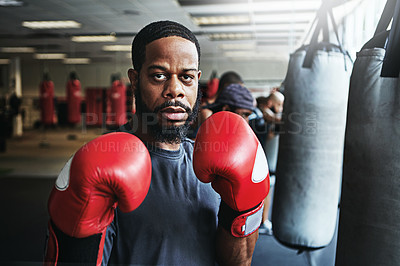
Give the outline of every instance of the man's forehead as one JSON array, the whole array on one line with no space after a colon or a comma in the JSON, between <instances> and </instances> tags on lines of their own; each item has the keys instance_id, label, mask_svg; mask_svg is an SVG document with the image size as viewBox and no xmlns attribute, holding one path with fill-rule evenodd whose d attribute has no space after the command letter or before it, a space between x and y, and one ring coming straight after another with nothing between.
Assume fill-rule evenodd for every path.
<instances>
[{"instance_id":1,"label":"man's forehead","mask_svg":"<svg viewBox=\"0 0 400 266\"><path fill-rule=\"evenodd\" d=\"M146 51L144 63L146 69L155 69L166 70L174 66L179 65L180 70L187 71L198 71L198 57L197 50L195 44L190 41L180 37L166 37L152 42L146 45Z\"/></svg>"},{"instance_id":2,"label":"man's forehead","mask_svg":"<svg viewBox=\"0 0 400 266\"><path fill-rule=\"evenodd\" d=\"M182 37L178 36L167 36L169 37L165 37L157 39L149 43L145 46L146 54L150 50L154 53L168 53L173 52L175 51L181 53L179 54L189 53L193 55L198 59L199 57L196 45L191 41Z\"/></svg>"},{"instance_id":3,"label":"man's forehead","mask_svg":"<svg viewBox=\"0 0 400 266\"><path fill-rule=\"evenodd\" d=\"M168 69L168 67L161 64L160 65L156 64L152 64L147 67L148 70L153 70L151 69L158 70L167 71ZM198 69L194 67L192 68L182 68L181 71L186 72L194 71L197 72L198 70Z\"/></svg>"}]
</instances>

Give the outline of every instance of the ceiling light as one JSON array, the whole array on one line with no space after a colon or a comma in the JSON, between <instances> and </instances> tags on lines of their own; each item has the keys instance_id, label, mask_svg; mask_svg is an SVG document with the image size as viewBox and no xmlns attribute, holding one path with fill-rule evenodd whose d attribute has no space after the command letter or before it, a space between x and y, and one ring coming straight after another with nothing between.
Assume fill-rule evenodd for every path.
<instances>
[{"instance_id":1,"label":"ceiling light","mask_svg":"<svg viewBox=\"0 0 400 266\"><path fill-rule=\"evenodd\" d=\"M88 58L64 58L63 61L64 64L88 64L90 63L90 59Z\"/></svg>"},{"instance_id":2,"label":"ceiling light","mask_svg":"<svg viewBox=\"0 0 400 266\"><path fill-rule=\"evenodd\" d=\"M125 10L122 12L126 15L140 15L140 12L137 10Z\"/></svg>"},{"instance_id":3,"label":"ceiling light","mask_svg":"<svg viewBox=\"0 0 400 266\"><path fill-rule=\"evenodd\" d=\"M131 51L131 45L105 45L102 47L103 51Z\"/></svg>"},{"instance_id":4,"label":"ceiling light","mask_svg":"<svg viewBox=\"0 0 400 266\"><path fill-rule=\"evenodd\" d=\"M306 24L297 24L283 23L281 24L266 24L244 25L238 25L233 27L227 25L221 26L207 27L205 34L224 33L232 32L233 33L240 33L247 32L245 33L258 32L296 32L300 31L305 32L308 28ZM311 20L310 23L311 25Z\"/></svg>"},{"instance_id":5,"label":"ceiling light","mask_svg":"<svg viewBox=\"0 0 400 266\"><path fill-rule=\"evenodd\" d=\"M1 52L6 53L31 53L35 52L35 49L31 47L1 47Z\"/></svg>"},{"instance_id":6,"label":"ceiling light","mask_svg":"<svg viewBox=\"0 0 400 266\"><path fill-rule=\"evenodd\" d=\"M304 29L284 29L286 30L278 29L273 29L269 28L271 29L261 29L257 30L257 34L283 34L281 35L286 36L289 34L296 34L300 35L304 33Z\"/></svg>"},{"instance_id":7,"label":"ceiling light","mask_svg":"<svg viewBox=\"0 0 400 266\"><path fill-rule=\"evenodd\" d=\"M71 20L67 20L63 21L23 21L22 26L33 29L57 29L76 28L80 28L81 24L75 21Z\"/></svg>"},{"instance_id":8,"label":"ceiling light","mask_svg":"<svg viewBox=\"0 0 400 266\"><path fill-rule=\"evenodd\" d=\"M303 36L304 32L280 32L272 33L262 32L258 32L254 35L258 38L256 39L295 39L299 38Z\"/></svg>"},{"instance_id":9,"label":"ceiling light","mask_svg":"<svg viewBox=\"0 0 400 266\"><path fill-rule=\"evenodd\" d=\"M213 34L209 34L208 36L209 36L211 40L228 40L247 39L251 39L253 35L250 33L217 33Z\"/></svg>"},{"instance_id":10,"label":"ceiling light","mask_svg":"<svg viewBox=\"0 0 400 266\"><path fill-rule=\"evenodd\" d=\"M198 25L200 26L204 25L233 24L245 24L250 23L250 19L248 15L229 15L225 16L204 16L192 17L193 21Z\"/></svg>"},{"instance_id":11,"label":"ceiling light","mask_svg":"<svg viewBox=\"0 0 400 266\"><path fill-rule=\"evenodd\" d=\"M13 7L18 6L22 6L24 3L22 1L12 0L0 0L0 6L5 7L11 6Z\"/></svg>"},{"instance_id":12,"label":"ceiling light","mask_svg":"<svg viewBox=\"0 0 400 266\"><path fill-rule=\"evenodd\" d=\"M281 14L261 15L255 15L254 18L255 23L276 23L283 22L287 21L294 24L298 23L301 21L308 23L307 22L311 21L315 18L316 14L317 13L303 13L299 14L293 13L294 14L287 13L289 14Z\"/></svg>"},{"instance_id":13,"label":"ceiling light","mask_svg":"<svg viewBox=\"0 0 400 266\"><path fill-rule=\"evenodd\" d=\"M287 14L298 14L311 13L315 15L318 10L318 6L313 7L315 8L306 9L302 9L298 8L294 9L284 9L266 10L262 11L256 10L253 12L255 15L264 15L264 16L268 15Z\"/></svg>"},{"instance_id":14,"label":"ceiling light","mask_svg":"<svg viewBox=\"0 0 400 266\"><path fill-rule=\"evenodd\" d=\"M255 43L223 43L225 44L221 44L218 46L220 49L227 50L250 50L255 48Z\"/></svg>"},{"instance_id":15,"label":"ceiling light","mask_svg":"<svg viewBox=\"0 0 400 266\"><path fill-rule=\"evenodd\" d=\"M8 59L0 59L0 65L3 65L11 63L10 62L10 60Z\"/></svg>"},{"instance_id":16,"label":"ceiling light","mask_svg":"<svg viewBox=\"0 0 400 266\"><path fill-rule=\"evenodd\" d=\"M250 51L228 51L230 52L226 52L223 54L227 57L233 58L256 59L260 59L264 60L265 59L269 59L281 57L280 55L275 52L270 52Z\"/></svg>"},{"instance_id":17,"label":"ceiling light","mask_svg":"<svg viewBox=\"0 0 400 266\"><path fill-rule=\"evenodd\" d=\"M224 55L227 57L246 57L244 58L251 57L256 57L256 52L252 51L229 51L224 53ZM260 56L260 54L257 55Z\"/></svg>"},{"instance_id":18,"label":"ceiling light","mask_svg":"<svg viewBox=\"0 0 400 266\"><path fill-rule=\"evenodd\" d=\"M73 36L71 40L75 42L114 42L118 39L113 35L90 35L88 36Z\"/></svg>"},{"instance_id":19,"label":"ceiling light","mask_svg":"<svg viewBox=\"0 0 400 266\"><path fill-rule=\"evenodd\" d=\"M37 53L39 54L34 54L34 58L37 59L42 59L46 60L47 59L51 60L52 59L64 59L66 56L66 54L60 53L39 53L41 54Z\"/></svg>"},{"instance_id":20,"label":"ceiling light","mask_svg":"<svg viewBox=\"0 0 400 266\"><path fill-rule=\"evenodd\" d=\"M289 45L289 42L292 42L297 40L281 39L265 39L267 40L258 41L257 44L259 46L266 46L283 45Z\"/></svg>"},{"instance_id":21,"label":"ceiling light","mask_svg":"<svg viewBox=\"0 0 400 266\"><path fill-rule=\"evenodd\" d=\"M231 14L234 13L239 13L248 12L252 13L257 12L272 12L276 11L281 12L288 11L292 11L294 12L304 10L318 10L321 4L321 0L304 0L300 1L296 0L280 0L258 1L253 0L251 4L247 3L216 4L201 5L185 6L183 7L185 11L193 15L198 14L221 15L222 12Z\"/></svg>"}]
</instances>

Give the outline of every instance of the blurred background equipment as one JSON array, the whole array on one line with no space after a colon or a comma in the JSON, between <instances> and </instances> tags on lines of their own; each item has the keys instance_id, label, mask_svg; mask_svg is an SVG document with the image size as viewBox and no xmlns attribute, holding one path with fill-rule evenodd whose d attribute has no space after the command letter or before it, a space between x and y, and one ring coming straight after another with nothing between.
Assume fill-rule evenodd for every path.
<instances>
[{"instance_id":1,"label":"blurred background equipment","mask_svg":"<svg viewBox=\"0 0 400 266\"><path fill-rule=\"evenodd\" d=\"M110 98L110 121L110 126L114 128L124 125L127 121L126 90L126 86L121 80L120 74L114 74L111 79Z\"/></svg>"},{"instance_id":2,"label":"blurred background equipment","mask_svg":"<svg viewBox=\"0 0 400 266\"><path fill-rule=\"evenodd\" d=\"M52 80L51 81L50 76L48 73L44 73L43 78L43 80L40 85L40 93L39 91L40 99L41 122L43 126L47 126L54 125L56 122L55 118L54 95L54 84Z\"/></svg>"},{"instance_id":3,"label":"blurred background equipment","mask_svg":"<svg viewBox=\"0 0 400 266\"><path fill-rule=\"evenodd\" d=\"M81 88L81 84L79 80L76 72L71 72L69 75L69 80L67 81L66 90L67 109L68 117L68 122L71 126L77 124L81 122Z\"/></svg>"}]
</instances>

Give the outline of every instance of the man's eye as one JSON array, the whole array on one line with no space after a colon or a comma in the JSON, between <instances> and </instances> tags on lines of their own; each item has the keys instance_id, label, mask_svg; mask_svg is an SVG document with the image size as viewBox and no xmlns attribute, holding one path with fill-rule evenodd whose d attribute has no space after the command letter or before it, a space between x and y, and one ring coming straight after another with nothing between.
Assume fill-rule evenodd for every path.
<instances>
[{"instance_id":1,"label":"man's eye","mask_svg":"<svg viewBox=\"0 0 400 266\"><path fill-rule=\"evenodd\" d=\"M167 77L163 74L155 74L154 73L153 78L158 81L165 80L166 78Z\"/></svg>"},{"instance_id":2,"label":"man's eye","mask_svg":"<svg viewBox=\"0 0 400 266\"><path fill-rule=\"evenodd\" d=\"M248 112L242 114L246 117L248 117L253 113Z\"/></svg>"},{"instance_id":3,"label":"man's eye","mask_svg":"<svg viewBox=\"0 0 400 266\"><path fill-rule=\"evenodd\" d=\"M187 82L191 82L193 79L193 77L189 75L183 75L182 78L183 81Z\"/></svg>"}]
</instances>

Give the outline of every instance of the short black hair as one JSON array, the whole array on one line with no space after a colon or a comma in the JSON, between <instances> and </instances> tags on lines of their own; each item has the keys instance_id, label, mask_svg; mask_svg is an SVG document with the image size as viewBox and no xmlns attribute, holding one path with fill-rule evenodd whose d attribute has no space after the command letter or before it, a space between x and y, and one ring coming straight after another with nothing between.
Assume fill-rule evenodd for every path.
<instances>
[{"instance_id":1,"label":"short black hair","mask_svg":"<svg viewBox=\"0 0 400 266\"><path fill-rule=\"evenodd\" d=\"M236 72L232 71L228 71L228 72L223 73L221 77L220 76L219 84L217 92L217 95L221 94L222 90L226 87L231 84L239 84L244 83L240 75Z\"/></svg>"},{"instance_id":2,"label":"short black hair","mask_svg":"<svg viewBox=\"0 0 400 266\"><path fill-rule=\"evenodd\" d=\"M139 31L133 40L132 45L132 64L135 70L140 71L142 67L143 63L145 59L145 51L146 45L154 41L165 37L174 36L178 36L186 39L194 43L196 47L198 55L198 63L200 63L200 46L198 41L194 33L184 26L176 22L167 20L165 21L159 21L153 22L149 24Z\"/></svg>"}]
</instances>

